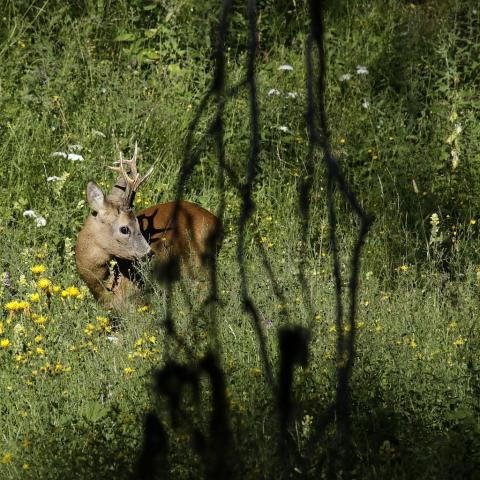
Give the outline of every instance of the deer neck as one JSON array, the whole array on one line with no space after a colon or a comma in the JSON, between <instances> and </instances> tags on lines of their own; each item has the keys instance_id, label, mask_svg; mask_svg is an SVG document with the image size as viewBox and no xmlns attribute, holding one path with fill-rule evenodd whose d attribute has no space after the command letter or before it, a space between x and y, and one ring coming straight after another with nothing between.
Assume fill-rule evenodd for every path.
<instances>
[{"instance_id":1,"label":"deer neck","mask_svg":"<svg viewBox=\"0 0 480 480\"><path fill-rule=\"evenodd\" d=\"M119 307L125 300L136 288L132 281L124 274L124 270L118 267L118 263L112 267L111 263L113 256L109 254L95 242L95 236L89 232L89 228L84 228L78 235L76 250L76 262L78 271L80 276L96 299L100 300L106 307Z\"/></svg>"}]
</instances>

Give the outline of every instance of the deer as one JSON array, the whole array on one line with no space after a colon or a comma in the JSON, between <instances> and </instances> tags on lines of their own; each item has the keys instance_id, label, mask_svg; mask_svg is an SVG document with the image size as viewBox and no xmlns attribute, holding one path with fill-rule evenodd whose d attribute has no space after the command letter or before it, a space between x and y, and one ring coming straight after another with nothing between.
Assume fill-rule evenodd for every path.
<instances>
[{"instance_id":1,"label":"deer","mask_svg":"<svg viewBox=\"0 0 480 480\"><path fill-rule=\"evenodd\" d=\"M179 200L158 204L134 213L133 206L135 195L154 170L152 165L142 177L137 171L138 146L136 142L131 160L125 160L121 151L119 159L110 169L118 173L117 180L109 194L105 195L98 185L92 181L87 183L86 195L91 211L77 237L75 255L78 274L98 301L109 309L120 309L130 300L139 300L142 283L135 266L136 261L150 257L154 276L162 282L175 282L185 273L194 278L200 273L204 275L214 262L220 246L223 233L221 221L211 212L192 202Z\"/></svg>"}]
</instances>

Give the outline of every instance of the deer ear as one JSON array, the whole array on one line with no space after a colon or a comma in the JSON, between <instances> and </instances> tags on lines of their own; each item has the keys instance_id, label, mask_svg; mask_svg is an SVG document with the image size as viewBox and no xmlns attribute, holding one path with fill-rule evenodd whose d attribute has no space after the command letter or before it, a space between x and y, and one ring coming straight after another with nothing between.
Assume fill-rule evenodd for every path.
<instances>
[{"instance_id":1,"label":"deer ear","mask_svg":"<svg viewBox=\"0 0 480 480\"><path fill-rule=\"evenodd\" d=\"M104 210L105 206L105 200L104 195L101 189L93 182L89 182L87 185L87 199L89 204L93 211L98 212Z\"/></svg>"}]
</instances>

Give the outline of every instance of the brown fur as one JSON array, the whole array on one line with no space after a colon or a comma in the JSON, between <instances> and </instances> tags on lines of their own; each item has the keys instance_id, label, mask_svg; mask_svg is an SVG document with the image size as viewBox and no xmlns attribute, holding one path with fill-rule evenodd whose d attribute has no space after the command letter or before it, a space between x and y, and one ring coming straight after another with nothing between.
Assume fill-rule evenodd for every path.
<instances>
[{"instance_id":1,"label":"brown fur","mask_svg":"<svg viewBox=\"0 0 480 480\"><path fill-rule=\"evenodd\" d=\"M221 241L222 233L221 223L216 216L194 203L183 201L160 204L143 210L137 214L137 220L130 212L126 213L121 211L116 203L107 198L103 204L104 210L88 218L77 239L76 258L78 272L94 296L107 307L119 308L130 297L138 297L139 291L136 282L132 280L133 260L141 255L131 245L129 251L112 244L113 239L109 232L117 232L118 225L128 223L133 235L139 230L150 246L153 254L153 269L156 276L163 281L172 281L178 279L181 269L192 277L199 268L206 269L213 260ZM109 262L113 259L120 259L116 267L112 269ZM94 199L89 201L93 209L98 209Z\"/></svg>"}]
</instances>

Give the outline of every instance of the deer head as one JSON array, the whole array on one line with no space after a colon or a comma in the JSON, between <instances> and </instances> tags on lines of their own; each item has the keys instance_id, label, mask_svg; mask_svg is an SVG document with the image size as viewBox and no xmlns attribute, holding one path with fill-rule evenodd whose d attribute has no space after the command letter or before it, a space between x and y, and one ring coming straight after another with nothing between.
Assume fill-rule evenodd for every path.
<instances>
[{"instance_id":1,"label":"deer head","mask_svg":"<svg viewBox=\"0 0 480 480\"><path fill-rule=\"evenodd\" d=\"M142 235L138 221L132 209L124 205L119 205L107 199L100 188L93 182L89 182L87 186L87 196L88 202L92 210L92 219L89 223L90 230L92 231L96 245L111 257L116 257L127 260L131 260L138 259L146 255L150 252L150 247L148 243Z\"/></svg>"},{"instance_id":2,"label":"deer head","mask_svg":"<svg viewBox=\"0 0 480 480\"><path fill-rule=\"evenodd\" d=\"M111 192L106 198L100 188L93 182L89 182L87 186L87 196L88 202L93 211L94 222L90 222L95 230L95 236L98 243L112 256L127 260L132 260L140 258L150 252L150 246L143 236L137 219L132 209L135 193L151 174L153 170L153 165L141 178L138 173L136 164L138 151L138 146L135 142L134 154L130 160L125 160L120 152L120 160L116 162L119 166L109 166L110 169L119 172L119 177ZM125 164L130 167L130 177L125 170Z\"/></svg>"}]
</instances>

